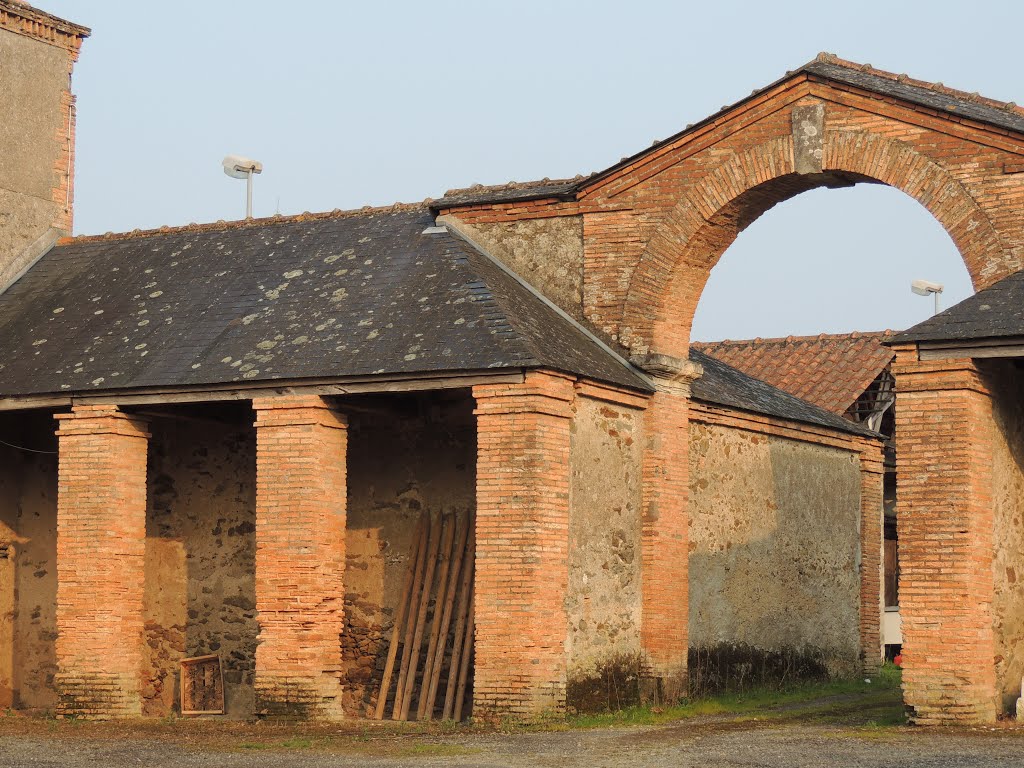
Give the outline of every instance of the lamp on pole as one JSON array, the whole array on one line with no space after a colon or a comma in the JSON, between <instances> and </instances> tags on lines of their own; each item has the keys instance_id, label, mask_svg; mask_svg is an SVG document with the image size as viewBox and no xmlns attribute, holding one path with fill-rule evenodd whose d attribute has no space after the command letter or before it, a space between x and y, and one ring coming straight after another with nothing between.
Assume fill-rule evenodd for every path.
<instances>
[{"instance_id":1,"label":"lamp on pole","mask_svg":"<svg viewBox=\"0 0 1024 768\"><path fill-rule=\"evenodd\" d=\"M944 285L924 280L914 280L911 284L911 289L914 294L925 296L930 294L934 296L934 314L938 314L939 310L939 294L943 293Z\"/></svg>"},{"instance_id":2,"label":"lamp on pole","mask_svg":"<svg viewBox=\"0 0 1024 768\"><path fill-rule=\"evenodd\" d=\"M261 162L235 155L228 155L223 159L222 164L225 174L235 179L246 179L247 185L246 219L252 219L253 181L253 175L261 173L263 169Z\"/></svg>"}]
</instances>

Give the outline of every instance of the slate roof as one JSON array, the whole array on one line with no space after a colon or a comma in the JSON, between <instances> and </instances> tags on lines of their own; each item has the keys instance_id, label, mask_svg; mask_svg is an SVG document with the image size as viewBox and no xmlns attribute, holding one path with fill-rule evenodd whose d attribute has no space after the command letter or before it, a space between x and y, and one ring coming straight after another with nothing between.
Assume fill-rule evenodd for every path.
<instances>
[{"instance_id":1,"label":"slate roof","mask_svg":"<svg viewBox=\"0 0 1024 768\"><path fill-rule=\"evenodd\" d=\"M965 341L1024 336L1024 270L1010 275L930 318L892 337L889 342L930 341Z\"/></svg>"},{"instance_id":2,"label":"slate roof","mask_svg":"<svg viewBox=\"0 0 1024 768\"><path fill-rule=\"evenodd\" d=\"M644 156L678 140L690 132L715 121L728 112L799 74L804 74L872 92L881 96L897 99L960 119L974 120L1012 133L1024 133L1024 110L1011 102L1004 102L946 87L942 84L919 80L839 58L833 54L822 52L814 59L774 82L677 133L648 147L599 172L560 181L510 182L504 185L473 187L449 191L439 200L431 201L431 207L436 210L447 207L521 201L548 197L572 199L585 187L633 163Z\"/></svg>"},{"instance_id":3,"label":"slate roof","mask_svg":"<svg viewBox=\"0 0 1024 768\"><path fill-rule=\"evenodd\" d=\"M548 367L647 392L650 383L539 299L497 263L448 231L424 233L435 222L424 206L396 206L391 209L206 225L69 240L51 250L0 298L0 347L14 351L0 361L0 396L16 396L371 376ZM706 371L693 387L694 397L703 401L858 434L873 434L854 424L743 373L694 349L691 355Z\"/></svg>"},{"instance_id":4,"label":"slate roof","mask_svg":"<svg viewBox=\"0 0 1024 768\"><path fill-rule=\"evenodd\" d=\"M505 184L484 186L479 184L468 188L448 190L442 198L430 202L435 209L444 207L477 204L493 201L510 202L517 202L554 197L570 196L574 195L579 183L585 177L579 176L573 179L553 180L547 179L525 182L509 182Z\"/></svg>"},{"instance_id":5,"label":"slate roof","mask_svg":"<svg viewBox=\"0 0 1024 768\"><path fill-rule=\"evenodd\" d=\"M833 429L863 436L879 437L875 433L857 424L747 374L691 346L690 359L703 367L703 375L691 384L691 394L694 399L705 402Z\"/></svg>"},{"instance_id":6,"label":"slate roof","mask_svg":"<svg viewBox=\"0 0 1024 768\"><path fill-rule=\"evenodd\" d=\"M883 342L893 338L893 331L883 331L780 338L759 338L748 340L730 340L695 344L691 347L809 402L841 416L871 384L882 370L892 361L894 354Z\"/></svg>"},{"instance_id":7,"label":"slate roof","mask_svg":"<svg viewBox=\"0 0 1024 768\"><path fill-rule=\"evenodd\" d=\"M302 379L547 367L645 391L647 383L482 254L452 233L423 234L434 222L425 206L397 207L385 210L187 227L181 229L70 240L54 248L0 297L0 346L10 352L0 360L0 396L7 396Z\"/></svg>"}]
</instances>

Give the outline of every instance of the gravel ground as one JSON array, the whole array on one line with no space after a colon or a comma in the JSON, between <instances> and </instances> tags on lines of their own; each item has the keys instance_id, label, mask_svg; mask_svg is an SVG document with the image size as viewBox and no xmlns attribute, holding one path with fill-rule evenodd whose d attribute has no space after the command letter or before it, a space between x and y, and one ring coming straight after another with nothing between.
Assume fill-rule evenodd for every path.
<instances>
[{"instance_id":1,"label":"gravel ground","mask_svg":"<svg viewBox=\"0 0 1024 768\"><path fill-rule=\"evenodd\" d=\"M513 768L536 766L599 768L762 766L793 768L832 766L903 768L948 766L990 768L1024 766L1024 729L984 729L856 728L847 726L722 718L695 719L662 726L559 732L438 734L353 733L324 742L300 737L289 747L282 746L288 730L261 733L261 740L249 741L258 728L235 733L219 730L212 735L200 727L128 729L115 738L109 730L63 724L41 728L9 728L0 723L0 766L51 766L65 768L131 768L139 766L198 768L239 768L258 765L279 768L320 768L327 766L471 766Z\"/></svg>"}]
</instances>

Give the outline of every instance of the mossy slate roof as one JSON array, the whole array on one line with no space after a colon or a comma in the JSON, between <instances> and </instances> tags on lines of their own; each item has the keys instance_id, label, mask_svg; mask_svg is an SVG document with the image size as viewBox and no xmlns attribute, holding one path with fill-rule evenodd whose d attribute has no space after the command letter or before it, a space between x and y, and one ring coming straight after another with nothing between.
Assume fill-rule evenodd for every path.
<instances>
[{"instance_id":1,"label":"mossy slate roof","mask_svg":"<svg viewBox=\"0 0 1024 768\"><path fill-rule=\"evenodd\" d=\"M1019 271L1008 276L934 316L892 337L890 343L926 341L970 341L1024 336L1024 271Z\"/></svg>"},{"instance_id":2,"label":"mossy slate roof","mask_svg":"<svg viewBox=\"0 0 1024 768\"><path fill-rule=\"evenodd\" d=\"M832 429L853 434L878 438L877 434L853 422L747 374L707 354L694 346L690 347L690 359L703 367L703 374L691 384L691 395L696 400Z\"/></svg>"},{"instance_id":3,"label":"mossy slate roof","mask_svg":"<svg viewBox=\"0 0 1024 768\"><path fill-rule=\"evenodd\" d=\"M227 383L534 368L550 368L640 390L649 391L648 383L469 244L448 232L424 234L434 223L426 207L213 226L72 240L54 248L0 297L0 396L195 386Z\"/></svg>"}]
</instances>

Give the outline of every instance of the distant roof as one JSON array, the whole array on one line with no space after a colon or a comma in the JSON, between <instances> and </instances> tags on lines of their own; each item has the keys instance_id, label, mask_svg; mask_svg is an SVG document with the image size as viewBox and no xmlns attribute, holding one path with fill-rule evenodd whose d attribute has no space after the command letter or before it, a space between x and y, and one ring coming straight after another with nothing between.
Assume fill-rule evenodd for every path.
<instances>
[{"instance_id":1,"label":"distant roof","mask_svg":"<svg viewBox=\"0 0 1024 768\"><path fill-rule=\"evenodd\" d=\"M228 223L68 240L52 250L0 297L0 346L9 352L0 360L0 396L373 375L532 368L552 368L635 389L650 390L646 381L480 252L446 230L424 233L435 222L425 206L396 206L390 209Z\"/></svg>"},{"instance_id":2,"label":"distant roof","mask_svg":"<svg viewBox=\"0 0 1024 768\"><path fill-rule=\"evenodd\" d=\"M965 119L972 120L1016 133L1024 133L1024 109L1011 102L1005 102L946 87L942 84L919 80L839 58L833 54L822 52L814 59L772 83L675 134L650 146L602 171L572 179L517 182L491 186L478 185L463 189L450 190L440 199L429 202L434 210L467 205L501 203L553 197L571 199L582 189L697 129L719 118L724 114L799 74L804 74L872 92Z\"/></svg>"},{"instance_id":3,"label":"distant roof","mask_svg":"<svg viewBox=\"0 0 1024 768\"><path fill-rule=\"evenodd\" d=\"M889 341L893 342L959 340L977 340L1024 336L1024 270L1008 276L951 307L903 332L895 334Z\"/></svg>"},{"instance_id":4,"label":"distant roof","mask_svg":"<svg viewBox=\"0 0 1024 768\"><path fill-rule=\"evenodd\" d=\"M829 428L853 434L878 437L875 433L861 426L736 369L692 346L689 358L703 367L703 375L691 384L691 396L697 400L775 417Z\"/></svg>"},{"instance_id":5,"label":"distant roof","mask_svg":"<svg viewBox=\"0 0 1024 768\"><path fill-rule=\"evenodd\" d=\"M822 334L813 336L724 341L692 344L691 350L697 350L835 414L842 415L851 407L893 358L894 353L882 343L893 338L892 331L843 334Z\"/></svg>"}]
</instances>

